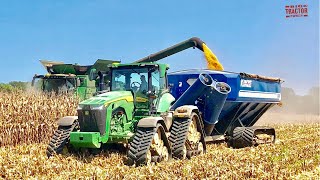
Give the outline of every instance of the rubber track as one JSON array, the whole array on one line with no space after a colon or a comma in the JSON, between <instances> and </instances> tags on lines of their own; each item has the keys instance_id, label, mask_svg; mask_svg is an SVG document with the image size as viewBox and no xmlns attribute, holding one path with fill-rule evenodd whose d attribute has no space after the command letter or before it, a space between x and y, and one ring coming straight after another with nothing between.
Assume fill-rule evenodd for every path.
<instances>
[{"instance_id":1,"label":"rubber track","mask_svg":"<svg viewBox=\"0 0 320 180\"><path fill-rule=\"evenodd\" d=\"M142 128L138 127L133 139L133 140L130 144L130 146L127 154L128 158L128 165L131 165L136 164L137 166L142 165L146 165L146 156L152 142L153 137L156 132L156 128Z\"/></svg>"},{"instance_id":2,"label":"rubber track","mask_svg":"<svg viewBox=\"0 0 320 180\"><path fill-rule=\"evenodd\" d=\"M182 159L183 157L183 148L187 139L187 135L188 131L191 121L191 119L180 119L178 118L174 120L170 131L169 142L171 143L172 149L172 154L174 158Z\"/></svg>"},{"instance_id":3,"label":"rubber track","mask_svg":"<svg viewBox=\"0 0 320 180\"><path fill-rule=\"evenodd\" d=\"M234 148L242 148L247 147L255 145L254 144L253 140L254 136L255 129L250 127L236 127L233 132L233 136L231 140L230 146Z\"/></svg>"},{"instance_id":4,"label":"rubber track","mask_svg":"<svg viewBox=\"0 0 320 180\"><path fill-rule=\"evenodd\" d=\"M46 151L47 156L49 157L55 154L60 154L65 146L68 145L70 138L70 132L72 132L76 125L76 123L72 124L74 125L68 126L59 126L57 130L54 132L53 136L50 141Z\"/></svg>"}]
</instances>

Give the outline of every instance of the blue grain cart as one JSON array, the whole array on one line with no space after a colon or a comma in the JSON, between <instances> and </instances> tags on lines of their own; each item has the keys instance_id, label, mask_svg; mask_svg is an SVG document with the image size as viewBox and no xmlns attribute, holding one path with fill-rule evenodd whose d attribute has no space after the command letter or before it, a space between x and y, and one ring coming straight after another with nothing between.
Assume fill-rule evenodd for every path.
<instances>
[{"instance_id":1,"label":"blue grain cart","mask_svg":"<svg viewBox=\"0 0 320 180\"><path fill-rule=\"evenodd\" d=\"M266 77L253 74L197 69L173 72L168 74L168 82L170 94L174 97L169 113L161 115L165 121L169 122L170 132L169 140L172 147L172 156L181 159L195 155L206 151L206 142L226 141L228 145L234 148L239 148L266 143L274 143L276 136L274 128L263 126L254 126L260 117L270 108L275 105L280 103L281 97L281 80L277 78ZM135 61L137 63L146 63L155 62L167 57L175 54L191 47L196 48L204 52L203 46L205 43L200 39L195 37Z\"/></svg>"},{"instance_id":2,"label":"blue grain cart","mask_svg":"<svg viewBox=\"0 0 320 180\"><path fill-rule=\"evenodd\" d=\"M195 69L193 70L188 70L173 72L168 75L168 81L170 89L170 93L178 100L184 97L189 97L190 95L186 93L192 87L196 90L192 93L195 93L199 86L194 87L194 82L198 79L199 75L204 74L210 75L213 81L212 85L214 90L214 94L208 97L209 92L199 94L192 104L198 107L203 120L203 124L206 136L205 139L207 141L226 140L230 146L238 148L255 145L265 142L275 142L275 130L270 127L253 126L263 114L270 108L276 104L280 103L281 97L281 80L277 78L273 78L244 73L238 73L222 71L204 70ZM269 139L259 138L259 134L265 134L269 135ZM192 105L188 101L187 104Z\"/></svg>"}]
</instances>

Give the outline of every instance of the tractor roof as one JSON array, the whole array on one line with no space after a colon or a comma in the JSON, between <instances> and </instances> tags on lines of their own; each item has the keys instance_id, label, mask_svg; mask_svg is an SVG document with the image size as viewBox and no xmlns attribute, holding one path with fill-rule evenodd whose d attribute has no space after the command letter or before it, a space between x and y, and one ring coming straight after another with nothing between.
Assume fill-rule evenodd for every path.
<instances>
[{"instance_id":1,"label":"tractor roof","mask_svg":"<svg viewBox=\"0 0 320 180\"><path fill-rule=\"evenodd\" d=\"M129 63L125 64L116 63L112 64L113 69L114 68L121 67L130 67L137 66L141 67L148 66L161 66L169 68L169 65L168 64L156 63Z\"/></svg>"}]
</instances>

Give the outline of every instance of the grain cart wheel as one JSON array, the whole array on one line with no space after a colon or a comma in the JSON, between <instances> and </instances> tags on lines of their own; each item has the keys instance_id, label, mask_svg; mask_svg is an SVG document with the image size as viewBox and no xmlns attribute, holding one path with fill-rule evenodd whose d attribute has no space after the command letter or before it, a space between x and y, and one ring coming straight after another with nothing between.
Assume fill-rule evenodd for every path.
<instances>
[{"instance_id":1,"label":"grain cart wheel","mask_svg":"<svg viewBox=\"0 0 320 180\"><path fill-rule=\"evenodd\" d=\"M172 148L173 157L180 159L185 159L186 157L190 158L195 155L200 154L205 152L205 146L204 135L202 127L200 123L200 119L198 115L196 113L192 113L190 117L191 118L176 118L173 122L172 126L171 127L169 141L171 142Z\"/></svg>"},{"instance_id":2,"label":"grain cart wheel","mask_svg":"<svg viewBox=\"0 0 320 180\"><path fill-rule=\"evenodd\" d=\"M70 126L59 126L57 130L55 131L51 140L50 141L46 151L47 156L49 157L55 154L66 154L72 148L70 144L69 143L70 137L70 133L79 129L79 125L78 121L76 121Z\"/></svg>"},{"instance_id":3,"label":"grain cart wheel","mask_svg":"<svg viewBox=\"0 0 320 180\"><path fill-rule=\"evenodd\" d=\"M152 163L150 162L155 162L168 161L171 157L171 149L166 134L165 136L165 131L162 125L158 123L157 127L153 128L152 127L146 128L142 127L138 127L133 139L133 140L130 144L130 145L127 156L128 156L128 165L131 165L136 164L136 166L143 165L148 165Z\"/></svg>"},{"instance_id":4,"label":"grain cart wheel","mask_svg":"<svg viewBox=\"0 0 320 180\"><path fill-rule=\"evenodd\" d=\"M241 148L253 146L256 146L260 144L274 143L275 141L275 132L274 128L266 127L253 126L251 127L236 127L233 131L232 137L229 141L228 143L231 147L236 148Z\"/></svg>"}]
</instances>

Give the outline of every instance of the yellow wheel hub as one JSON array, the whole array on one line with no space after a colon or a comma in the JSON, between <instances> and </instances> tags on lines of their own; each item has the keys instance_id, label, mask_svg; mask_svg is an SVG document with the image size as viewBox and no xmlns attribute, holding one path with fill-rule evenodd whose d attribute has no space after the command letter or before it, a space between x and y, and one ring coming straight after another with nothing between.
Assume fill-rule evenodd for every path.
<instances>
[{"instance_id":1,"label":"yellow wheel hub","mask_svg":"<svg viewBox=\"0 0 320 180\"><path fill-rule=\"evenodd\" d=\"M150 165L151 164L152 154L151 156L151 152L152 151L148 150L146 156L146 165Z\"/></svg>"},{"instance_id":2,"label":"yellow wheel hub","mask_svg":"<svg viewBox=\"0 0 320 180\"><path fill-rule=\"evenodd\" d=\"M169 159L169 153L167 147L163 146L162 150L162 154L161 154L163 158L163 161L168 161Z\"/></svg>"},{"instance_id":3,"label":"yellow wheel hub","mask_svg":"<svg viewBox=\"0 0 320 180\"><path fill-rule=\"evenodd\" d=\"M196 150L200 151L200 154L203 154L204 150L202 142L199 142L198 145L198 149Z\"/></svg>"},{"instance_id":4,"label":"yellow wheel hub","mask_svg":"<svg viewBox=\"0 0 320 180\"><path fill-rule=\"evenodd\" d=\"M198 143L200 141L201 137L201 135L199 131L198 133L196 121L197 120L193 119L189 127L188 133L188 137L187 137L190 143Z\"/></svg>"},{"instance_id":5,"label":"yellow wheel hub","mask_svg":"<svg viewBox=\"0 0 320 180\"><path fill-rule=\"evenodd\" d=\"M167 147L165 146L163 141L161 137L161 132L159 128L158 130L155 134L152 141L150 148L150 151L153 153L150 155L162 156L164 161L168 161L169 157L169 153Z\"/></svg>"}]
</instances>

